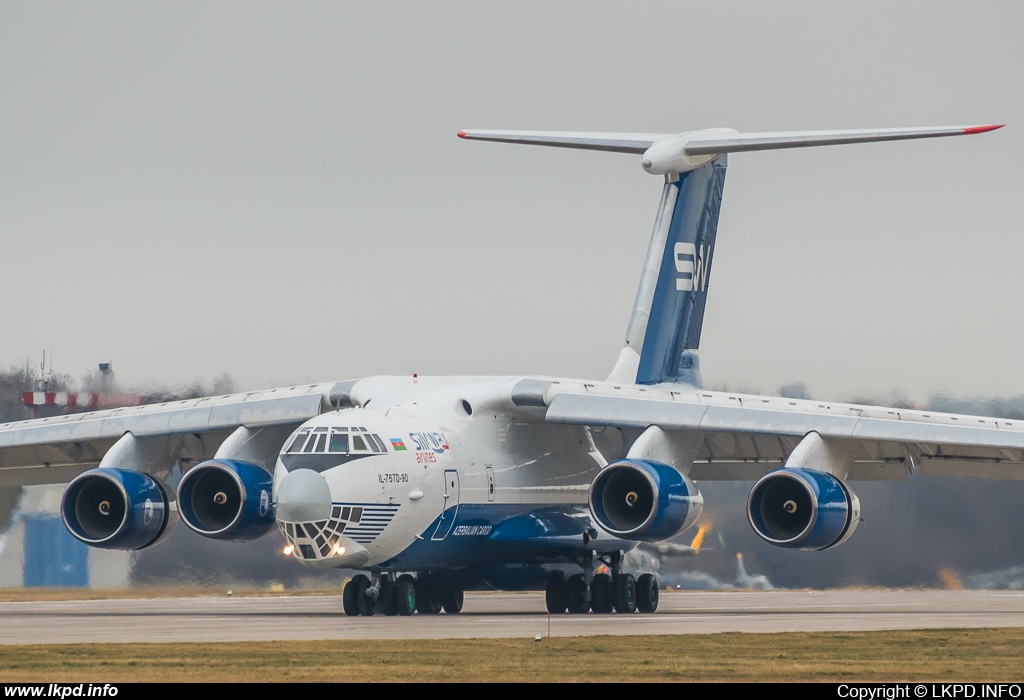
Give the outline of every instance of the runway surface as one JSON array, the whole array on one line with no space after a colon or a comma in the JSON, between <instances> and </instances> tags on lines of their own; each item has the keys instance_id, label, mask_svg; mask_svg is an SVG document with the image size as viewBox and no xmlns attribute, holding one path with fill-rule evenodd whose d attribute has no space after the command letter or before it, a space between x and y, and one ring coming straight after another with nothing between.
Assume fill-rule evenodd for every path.
<instances>
[{"instance_id":1,"label":"runway surface","mask_svg":"<svg viewBox=\"0 0 1024 700\"><path fill-rule=\"evenodd\" d=\"M91 642L250 641L341 639L525 637L548 634L548 619L542 594L468 594L461 615L352 618L343 615L339 596L244 598L218 597L0 603L0 644L37 644ZM832 590L822 591L728 592L664 592L658 613L647 615L551 615L551 636L670 634L727 632L836 631L952 627L1024 627L1024 591Z\"/></svg>"}]
</instances>

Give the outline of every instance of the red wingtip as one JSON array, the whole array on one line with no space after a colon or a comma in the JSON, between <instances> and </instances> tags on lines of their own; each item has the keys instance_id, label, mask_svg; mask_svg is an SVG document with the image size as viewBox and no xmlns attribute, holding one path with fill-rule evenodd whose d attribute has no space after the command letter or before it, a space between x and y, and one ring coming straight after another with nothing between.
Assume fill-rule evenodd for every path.
<instances>
[{"instance_id":1,"label":"red wingtip","mask_svg":"<svg viewBox=\"0 0 1024 700\"><path fill-rule=\"evenodd\" d=\"M1002 124L995 124L993 125L989 125L970 127L964 128L962 132L964 134L972 134L983 133L999 129L1006 125Z\"/></svg>"},{"instance_id":2,"label":"red wingtip","mask_svg":"<svg viewBox=\"0 0 1024 700\"><path fill-rule=\"evenodd\" d=\"M463 139L466 138L467 134L465 131L461 131L461 129L457 134L458 137Z\"/></svg>"}]
</instances>

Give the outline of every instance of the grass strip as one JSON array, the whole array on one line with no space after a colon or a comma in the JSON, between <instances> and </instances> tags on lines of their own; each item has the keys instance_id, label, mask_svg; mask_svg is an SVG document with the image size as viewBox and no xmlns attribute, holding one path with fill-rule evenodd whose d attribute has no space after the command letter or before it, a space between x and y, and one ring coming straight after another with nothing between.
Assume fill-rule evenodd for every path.
<instances>
[{"instance_id":1,"label":"grass strip","mask_svg":"<svg viewBox=\"0 0 1024 700\"><path fill-rule=\"evenodd\" d=\"M130 682L134 681L251 682L555 681L560 682L706 681L930 681L1019 682L1024 676L1024 628L878 631L874 632L612 636L543 639L540 643L529 639L301 641L218 643L27 645L0 646L0 682Z\"/></svg>"}]
</instances>

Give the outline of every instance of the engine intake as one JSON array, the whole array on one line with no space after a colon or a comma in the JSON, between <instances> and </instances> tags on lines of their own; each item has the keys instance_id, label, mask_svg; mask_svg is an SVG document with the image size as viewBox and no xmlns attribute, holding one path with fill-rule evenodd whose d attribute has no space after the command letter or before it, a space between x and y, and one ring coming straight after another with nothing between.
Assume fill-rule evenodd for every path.
<instances>
[{"instance_id":1,"label":"engine intake","mask_svg":"<svg viewBox=\"0 0 1024 700\"><path fill-rule=\"evenodd\" d=\"M77 539L91 546L104 549L137 550L153 545L168 532L173 523L170 503L164 488L158 481L146 474L130 470L107 468L99 468L85 472L73 480L64 491L60 508L62 519L69 532Z\"/></svg>"},{"instance_id":2,"label":"engine intake","mask_svg":"<svg viewBox=\"0 0 1024 700\"><path fill-rule=\"evenodd\" d=\"M855 530L860 519L860 503L856 495L839 479L825 472L795 468L784 468L767 474L756 483L749 495L747 509L748 519L756 534L769 543L783 548L807 551L823 550L838 545L850 537Z\"/></svg>"},{"instance_id":3,"label":"engine intake","mask_svg":"<svg viewBox=\"0 0 1024 700\"><path fill-rule=\"evenodd\" d=\"M271 504L272 476L259 466L246 462L222 459L204 461L190 470L179 481L177 496L181 518L189 528L201 535L215 539L242 541L253 540L265 534L273 527L275 519Z\"/></svg>"},{"instance_id":4,"label":"engine intake","mask_svg":"<svg viewBox=\"0 0 1024 700\"><path fill-rule=\"evenodd\" d=\"M592 517L603 529L618 537L647 541L657 541L671 538L693 524L700 516L703 506L703 498L694 483L686 476L667 464L647 460L625 459L604 468L592 483L589 494L589 504Z\"/></svg>"}]
</instances>

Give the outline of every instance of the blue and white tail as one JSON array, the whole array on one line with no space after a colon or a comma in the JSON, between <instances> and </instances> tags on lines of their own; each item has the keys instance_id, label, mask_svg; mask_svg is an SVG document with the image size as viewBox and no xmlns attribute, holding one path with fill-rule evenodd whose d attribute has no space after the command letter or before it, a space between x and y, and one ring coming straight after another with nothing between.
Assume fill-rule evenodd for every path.
<instances>
[{"instance_id":1,"label":"blue and white tail","mask_svg":"<svg viewBox=\"0 0 1024 700\"><path fill-rule=\"evenodd\" d=\"M728 157L723 155L686 173L667 175L655 224L626 335L626 342L609 380L642 384L673 382L700 386L700 377L697 350L699 346Z\"/></svg>"},{"instance_id":2,"label":"blue and white tail","mask_svg":"<svg viewBox=\"0 0 1024 700\"><path fill-rule=\"evenodd\" d=\"M727 153L961 135L990 131L1002 125L760 133L742 134L730 129L713 129L675 134L460 130L459 137L467 139L642 154L641 165L648 173L666 176L663 192L623 348L608 380L621 383L701 385L698 354L727 162Z\"/></svg>"}]
</instances>

